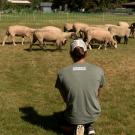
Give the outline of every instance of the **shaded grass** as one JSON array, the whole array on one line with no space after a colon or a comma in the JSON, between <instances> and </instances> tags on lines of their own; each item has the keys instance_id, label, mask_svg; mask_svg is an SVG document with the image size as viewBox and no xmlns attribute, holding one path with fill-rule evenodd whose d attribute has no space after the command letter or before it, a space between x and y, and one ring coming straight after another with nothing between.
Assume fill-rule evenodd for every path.
<instances>
[{"instance_id":1,"label":"shaded grass","mask_svg":"<svg viewBox=\"0 0 135 135\"><path fill-rule=\"evenodd\" d=\"M0 122L0 134L3 135L42 135L44 134L49 135L53 135L60 134L57 128L57 120L53 112L58 112L64 110L65 106L58 91L54 88L57 72L62 68L72 63L72 61L69 55L69 46L70 42L68 42L66 46L60 51L56 50L54 46L47 45L47 51L43 51L39 49L35 45L35 49L31 52L27 52L28 44L22 46L19 44L15 47L11 45L0 46L0 75L1 73L0 82ZM94 125L97 133L97 135L134 135L135 119L135 115L134 111L135 105L135 61L135 50L134 39L129 39L129 44L127 45L120 44L117 49L100 50L94 49L88 52L87 57L87 61L95 64L101 66L105 70L106 80L106 87L103 89L101 97L102 114L101 116ZM1 22L2 27L1 32L1 42L4 34L2 33L9 24L16 23L11 17L7 22ZM126 15L123 20L129 19L129 23L133 18L133 16L128 17ZM29 19L29 24L35 27L38 25L34 25ZM84 19L89 15L86 16L81 15L80 18ZM27 24L25 21L21 20L21 24ZM59 22L57 26L62 26L63 23ZM65 22L64 18L58 18L63 22ZM100 24L101 21L97 19L96 23ZM94 15L93 13L92 17L90 14L89 16L91 20ZM73 19L72 13L70 19ZM54 20L53 24L57 25ZM108 20L110 20L110 16L108 16ZM40 23L40 25L44 25L44 23ZM111 21L114 23L114 20Z\"/></svg>"}]
</instances>

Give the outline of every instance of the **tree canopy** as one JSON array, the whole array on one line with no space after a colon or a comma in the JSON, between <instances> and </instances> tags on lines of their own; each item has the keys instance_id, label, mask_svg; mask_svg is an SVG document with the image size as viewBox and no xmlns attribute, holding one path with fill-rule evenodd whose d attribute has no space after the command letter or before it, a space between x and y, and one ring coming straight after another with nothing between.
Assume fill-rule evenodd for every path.
<instances>
[{"instance_id":1,"label":"tree canopy","mask_svg":"<svg viewBox=\"0 0 135 135\"><path fill-rule=\"evenodd\" d=\"M83 9L88 10L95 9L99 8L97 9L104 9L108 8L111 9L109 8L121 7L121 4L124 3L129 2L133 2L133 0L60 0L62 1L58 0L30 0L32 3L32 9L36 9L40 3L41 2L51 2L53 3L53 7L51 8L56 9L57 9L61 6L64 11L65 4L69 10L72 11L78 11L79 9ZM1 9L8 8L6 0L0 0L0 7Z\"/></svg>"}]
</instances>

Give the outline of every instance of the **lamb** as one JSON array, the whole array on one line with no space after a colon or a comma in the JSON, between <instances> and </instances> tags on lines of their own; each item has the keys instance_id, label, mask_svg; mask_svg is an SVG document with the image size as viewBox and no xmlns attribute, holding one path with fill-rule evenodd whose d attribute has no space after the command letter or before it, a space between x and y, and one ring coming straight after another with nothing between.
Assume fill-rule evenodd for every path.
<instances>
[{"instance_id":1,"label":"lamb","mask_svg":"<svg viewBox=\"0 0 135 135\"><path fill-rule=\"evenodd\" d=\"M113 36L117 36L121 38L122 37L124 37L124 44L127 44L128 42L128 38L130 34L130 29L128 27L120 26L111 26L108 28L108 32L109 30L110 32ZM118 44L120 42L119 40Z\"/></svg>"},{"instance_id":2,"label":"lamb","mask_svg":"<svg viewBox=\"0 0 135 135\"><path fill-rule=\"evenodd\" d=\"M13 45L16 46L15 40L15 36L23 37L22 38L22 42L21 42L23 46L24 44L24 37L26 37L30 38L31 42L32 40L32 36L33 32L37 29L33 29L29 27L20 25L15 25L13 26L9 26L6 32L6 36L5 36L3 41L2 46L4 46L6 41L9 36L11 36L12 37Z\"/></svg>"},{"instance_id":3,"label":"lamb","mask_svg":"<svg viewBox=\"0 0 135 135\"><path fill-rule=\"evenodd\" d=\"M64 26L64 32L69 31L67 32L72 32L73 30L73 24L71 23L65 23Z\"/></svg>"},{"instance_id":4,"label":"lamb","mask_svg":"<svg viewBox=\"0 0 135 135\"><path fill-rule=\"evenodd\" d=\"M46 45L44 41L49 42L57 43L56 44L59 49L61 49L61 46L65 45L68 38L72 37L73 35L74 37L74 32L60 32L52 30L47 30L42 29L35 31L33 35L33 40L31 44L29 49L31 50L33 45L36 41L39 41L40 43L39 45L43 50L45 45L46 48Z\"/></svg>"},{"instance_id":5,"label":"lamb","mask_svg":"<svg viewBox=\"0 0 135 135\"><path fill-rule=\"evenodd\" d=\"M116 47L117 49L117 43L113 38L113 37L110 33L109 31L104 30L100 30L96 29L98 30L88 31L87 32L87 39L86 43L89 47L90 51L92 49L90 43L92 40L93 40L98 43L100 43L100 46L97 48L100 49L103 44L105 48L106 51L107 44L113 45L115 49Z\"/></svg>"}]
</instances>

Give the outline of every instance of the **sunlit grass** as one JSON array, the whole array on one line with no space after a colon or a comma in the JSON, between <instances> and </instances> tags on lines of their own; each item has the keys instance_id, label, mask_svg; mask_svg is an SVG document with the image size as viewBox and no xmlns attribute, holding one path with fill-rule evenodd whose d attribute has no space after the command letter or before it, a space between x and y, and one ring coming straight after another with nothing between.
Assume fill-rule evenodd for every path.
<instances>
[{"instance_id":1,"label":"sunlit grass","mask_svg":"<svg viewBox=\"0 0 135 135\"><path fill-rule=\"evenodd\" d=\"M47 48L49 50L43 51L35 46L36 50L29 52L26 50L29 46L28 43L23 46L19 44L15 47L11 44L5 45L4 47L0 46L0 98L0 135L54 135L59 134L56 129L57 128L56 119L52 116L54 112L58 112L64 110L65 106L59 93L54 87L57 73L60 69L72 63L72 61L69 55L69 48L70 40L62 51L55 50L55 46L48 45ZM102 111L101 117L97 120L94 126L98 135L134 135L135 119L135 52L135 48L134 39L129 39L128 45L120 44L118 45L118 49L114 49L108 48L108 50L101 50L93 49L92 51L88 51L87 57L87 61L95 64L100 66L104 69L106 78L106 85L102 92L100 100L101 101ZM10 14L6 21L6 16L2 16L0 31L0 40L2 41L5 31L8 25L17 24L22 24L34 27L38 27L50 24L62 27L66 21L71 22L80 21L90 23L102 24L107 23L116 23L120 20L126 20L130 23L134 20L134 16L115 16L115 20L110 16L105 15L103 19L103 14L98 15L92 14L78 14L76 18L73 14L68 14L65 18L65 14L62 14L58 19L55 15L57 14L48 15L44 14L42 19L40 15L35 15L36 17L35 21L33 21L33 15L29 15L27 19L23 16L16 15L16 19L15 20L14 15Z\"/></svg>"}]
</instances>

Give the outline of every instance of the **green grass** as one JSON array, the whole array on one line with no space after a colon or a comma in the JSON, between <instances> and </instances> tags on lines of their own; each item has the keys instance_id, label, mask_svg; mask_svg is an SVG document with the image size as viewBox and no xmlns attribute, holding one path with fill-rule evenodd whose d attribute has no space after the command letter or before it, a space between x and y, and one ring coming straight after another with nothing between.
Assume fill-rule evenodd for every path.
<instances>
[{"instance_id":1,"label":"green grass","mask_svg":"<svg viewBox=\"0 0 135 135\"><path fill-rule=\"evenodd\" d=\"M48 50L44 51L40 50L35 45L36 50L29 52L26 50L29 46L29 44L22 46L19 44L15 47L12 45L5 45L4 47L0 46L0 135L55 135L59 134L57 131L57 126L55 117L53 115L54 112L58 112L64 110L65 105L58 91L54 87L55 82L57 73L60 69L72 63L72 61L69 55L69 48L70 40L62 51L55 50L55 46L47 46ZM134 39L129 39L128 45L120 44L118 45L118 49L110 49L109 47L107 51L94 49L92 51L88 51L87 57L87 61L95 64L100 66L104 69L106 78L106 85L101 94L101 99L102 113L99 119L95 122L94 126L98 135L134 135L135 131L134 126L135 128L135 48ZM49 24L55 25L61 27L66 21L71 22L80 21L90 23L102 24L107 23L116 23L120 20L125 20L130 23L134 21L134 16L114 16L105 14L103 19L103 14L97 15L99 14L68 14L65 18L65 14L60 15L56 14L49 14L39 15L35 15L35 22L33 19L33 15L31 15L27 18L17 15L13 15L11 14L7 16L2 15L0 23L0 40L2 41L7 26L14 24L22 24L37 27L43 26ZM44 17L41 19L41 15ZM17 16L15 20L14 16Z\"/></svg>"}]
</instances>

